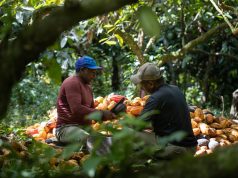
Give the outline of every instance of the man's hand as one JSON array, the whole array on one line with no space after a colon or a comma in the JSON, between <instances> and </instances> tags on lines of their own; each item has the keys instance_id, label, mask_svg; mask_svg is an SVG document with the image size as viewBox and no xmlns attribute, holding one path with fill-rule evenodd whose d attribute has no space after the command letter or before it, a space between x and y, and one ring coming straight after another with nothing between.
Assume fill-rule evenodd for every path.
<instances>
[{"instance_id":1,"label":"man's hand","mask_svg":"<svg viewBox=\"0 0 238 178\"><path fill-rule=\"evenodd\" d=\"M116 115L115 114L108 110L103 110L102 113L103 113L102 120L104 121L108 120L112 120L116 118Z\"/></svg>"}]
</instances>

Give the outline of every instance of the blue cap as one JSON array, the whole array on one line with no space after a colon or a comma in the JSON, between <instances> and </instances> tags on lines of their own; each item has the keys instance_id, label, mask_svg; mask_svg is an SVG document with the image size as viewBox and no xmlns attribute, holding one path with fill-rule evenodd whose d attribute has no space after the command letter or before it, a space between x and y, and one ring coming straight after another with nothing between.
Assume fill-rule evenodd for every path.
<instances>
[{"instance_id":1,"label":"blue cap","mask_svg":"<svg viewBox=\"0 0 238 178\"><path fill-rule=\"evenodd\" d=\"M92 58L88 56L85 56L81 57L77 60L75 64L75 68L77 72L83 67L91 69L102 69L102 67L97 66L96 61Z\"/></svg>"}]
</instances>

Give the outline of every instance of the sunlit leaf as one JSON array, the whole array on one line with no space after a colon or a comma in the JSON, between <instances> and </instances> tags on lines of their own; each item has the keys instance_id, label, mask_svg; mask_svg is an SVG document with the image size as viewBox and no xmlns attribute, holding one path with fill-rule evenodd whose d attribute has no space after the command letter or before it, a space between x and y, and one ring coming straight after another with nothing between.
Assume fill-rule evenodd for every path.
<instances>
[{"instance_id":1,"label":"sunlit leaf","mask_svg":"<svg viewBox=\"0 0 238 178\"><path fill-rule=\"evenodd\" d=\"M61 65L61 68L66 70L68 66L69 60L67 59L63 61Z\"/></svg>"},{"instance_id":2,"label":"sunlit leaf","mask_svg":"<svg viewBox=\"0 0 238 178\"><path fill-rule=\"evenodd\" d=\"M102 27L107 28L112 28L114 26L110 24L106 24L108 25L105 25Z\"/></svg>"},{"instance_id":3,"label":"sunlit leaf","mask_svg":"<svg viewBox=\"0 0 238 178\"><path fill-rule=\"evenodd\" d=\"M21 24L23 23L23 13L21 12L17 12L16 17L17 22Z\"/></svg>"},{"instance_id":4,"label":"sunlit leaf","mask_svg":"<svg viewBox=\"0 0 238 178\"><path fill-rule=\"evenodd\" d=\"M108 40L108 38L104 38L100 40L99 43L106 42L104 41Z\"/></svg>"},{"instance_id":5,"label":"sunlit leaf","mask_svg":"<svg viewBox=\"0 0 238 178\"><path fill-rule=\"evenodd\" d=\"M103 42L109 45L116 45L116 41L108 41L110 40Z\"/></svg>"},{"instance_id":6,"label":"sunlit leaf","mask_svg":"<svg viewBox=\"0 0 238 178\"><path fill-rule=\"evenodd\" d=\"M62 3L64 1L60 0L46 0L46 4L57 4L58 5Z\"/></svg>"},{"instance_id":7,"label":"sunlit leaf","mask_svg":"<svg viewBox=\"0 0 238 178\"><path fill-rule=\"evenodd\" d=\"M107 31L108 34L114 30L115 30L116 27L114 27L110 29Z\"/></svg>"},{"instance_id":8,"label":"sunlit leaf","mask_svg":"<svg viewBox=\"0 0 238 178\"><path fill-rule=\"evenodd\" d=\"M60 5L58 4L63 4L64 0L55 0L55 4Z\"/></svg>"},{"instance_id":9,"label":"sunlit leaf","mask_svg":"<svg viewBox=\"0 0 238 178\"><path fill-rule=\"evenodd\" d=\"M119 19L115 22L115 26L116 25L120 23L124 20L124 16L123 19Z\"/></svg>"},{"instance_id":10,"label":"sunlit leaf","mask_svg":"<svg viewBox=\"0 0 238 178\"><path fill-rule=\"evenodd\" d=\"M62 48L65 47L65 46L67 42L68 37L67 39L67 37L63 37L63 38L60 43L60 47Z\"/></svg>"},{"instance_id":11,"label":"sunlit leaf","mask_svg":"<svg viewBox=\"0 0 238 178\"><path fill-rule=\"evenodd\" d=\"M32 11L36 10L35 9L31 7L24 6L20 7L25 10Z\"/></svg>"},{"instance_id":12,"label":"sunlit leaf","mask_svg":"<svg viewBox=\"0 0 238 178\"><path fill-rule=\"evenodd\" d=\"M116 34L115 35L116 39L117 38L120 45L121 46L123 46L123 42L124 42L122 37L120 35Z\"/></svg>"},{"instance_id":13,"label":"sunlit leaf","mask_svg":"<svg viewBox=\"0 0 238 178\"><path fill-rule=\"evenodd\" d=\"M3 0L0 2L0 6L2 6L6 1L7 0Z\"/></svg>"}]
</instances>

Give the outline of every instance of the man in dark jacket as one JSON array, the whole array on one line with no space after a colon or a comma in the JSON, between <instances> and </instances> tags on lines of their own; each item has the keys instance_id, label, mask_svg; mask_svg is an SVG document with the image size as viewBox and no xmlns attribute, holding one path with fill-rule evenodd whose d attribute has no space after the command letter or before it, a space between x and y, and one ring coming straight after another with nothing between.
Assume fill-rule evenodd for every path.
<instances>
[{"instance_id":1,"label":"man in dark jacket","mask_svg":"<svg viewBox=\"0 0 238 178\"><path fill-rule=\"evenodd\" d=\"M98 110L94 109L94 104L93 93L90 84L92 80L96 77L97 70L103 69L97 65L94 59L88 56L83 56L76 61L75 65L76 75L71 76L64 80L62 84L58 95L57 104L57 112L58 116L56 130L56 136L59 141L63 143L79 142L84 144L89 135L84 128L92 124L92 120L87 119L86 116ZM109 120L114 118L114 114L107 110L103 111L97 111L102 113L102 120Z\"/></svg>"},{"instance_id":2,"label":"man in dark jacket","mask_svg":"<svg viewBox=\"0 0 238 178\"><path fill-rule=\"evenodd\" d=\"M183 131L186 135L182 140L178 141L172 141L168 143L164 149L164 151L159 154L158 157L169 158L186 152L189 150L195 151L197 143L196 139L193 133L191 123L190 116L187 104L185 98L183 94L177 86L167 84L162 77L159 68L155 64L151 63L146 63L140 67L137 73L131 77L131 81L135 84L140 84L141 88L151 95L148 99L142 112L141 115L142 116L148 112L155 111L155 113L143 118L147 121L151 122L155 137L154 141L150 141L156 145L160 137L168 136L178 131ZM147 142L152 139L145 137Z\"/></svg>"}]
</instances>

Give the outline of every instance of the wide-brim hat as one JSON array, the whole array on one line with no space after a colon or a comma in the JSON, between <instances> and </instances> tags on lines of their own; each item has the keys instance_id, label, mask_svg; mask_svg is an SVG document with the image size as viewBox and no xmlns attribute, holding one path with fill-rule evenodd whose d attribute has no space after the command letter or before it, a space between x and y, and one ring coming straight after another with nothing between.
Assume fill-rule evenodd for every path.
<instances>
[{"instance_id":1,"label":"wide-brim hat","mask_svg":"<svg viewBox=\"0 0 238 178\"><path fill-rule=\"evenodd\" d=\"M134 84L138 84L142 82L142 81L155 80L159 79L161 78L161 74L160 70L155 64L151 63L146 63L144 64L139 68L137 73L136 74L131 76L131 80Z\"/></svg>"}]
</instances>

